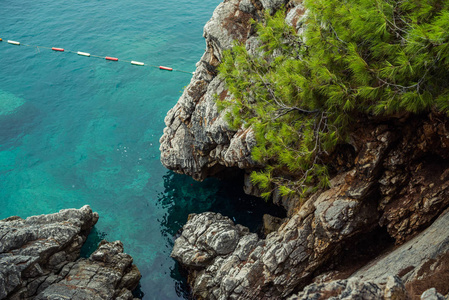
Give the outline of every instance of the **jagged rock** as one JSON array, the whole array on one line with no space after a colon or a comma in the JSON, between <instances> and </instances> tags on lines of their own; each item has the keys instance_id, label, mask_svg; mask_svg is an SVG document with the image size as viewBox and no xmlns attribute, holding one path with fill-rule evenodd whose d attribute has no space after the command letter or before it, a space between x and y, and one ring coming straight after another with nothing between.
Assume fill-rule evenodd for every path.
<instances>
[{"instance_id":1,"label":"jagged rock","mask_svg":"<svg viewBox=\"0 0 449 300\"><path fill-rule=\"evenodd\" d=\"M86 205L80 209L72 209L62 210L58 213L30 217L24 220L18 217L13 217L0 221L0 299L62 299L111 299L112 295L127 294L131 296L123 299L132 299L131 290L135 288L140 278L140 274L136 267L132 265L132 259L129 255L123 254L123 247L120 242L110 243L103 242L97 251L88 259L78 259L81 248L91 229L99 219L98 214L93 212L90 207Z\"/></svg>"},{"instance_id":2,"label":"jagged rock","mask_svg":"<svg viewBox=\"0 0 449 300\"><path fill-rule=\"evenodd\" d=\"M409 295L408 295L405 287L403 283L399 277L395 276L389 276L385 285L384 292L384 299L387 300L394 300L407 299Z\"/></svg>"},{"instance_id":3,"label":"jagged rock","mask_svg":"<svg viewBox=\"0 0 449 300\"><path fill-rule=\"evenodd\" d=\"M250 231L242 226L235 226L233 222L228 218L224 217L219 214L208 213L197 215L193 214L189 217L190 221L184 226L182 234L175 242L171 256L179 261L187 267L206 267L211 260L219 255L225 255L231 253L236 247L241 237Z\"/></svg>"},{"instance_id":4,"label":"jagged rock","mask_svg":"<svg viewBox=\"0 0 449 300\"><path fill-rule=\"evenodd\" d=\"M353 299L376 300L383 299L383 289L373 282L367 282L354 278L355 279L332 281L327 283L319 284L314 283L304 288L302 292L297 295L289 297L288 300L297 300L320 299ZM397 298L397 300L401 299L405 300L405 298Z\"/></svg>"},{"instance_id":5,"label":"jagged rock","mask_svg":"<svg viewBox=\"0 0 449 300\"><path fill-rule=\"evenodd\" d=\"M449 225L449 210L447 210L427 229L417 236L385 256L378 259L353 274L351 277L359 277L366 281L375 280L381 277L386 273L395 275L401 278L412 295L413 296L418 296L427 289L433 287L441 288L441 292L445 293L449 292L448 280L449 236L447 229Z\"/></svg>"},{"instance_id":6,"label":"jagged rock","mask_svg":"<svg viewBox=\"0 0 449 300\"><path fill-rule=\"evenodd\" d=\"M386 226L391 236L395 238L398 244L406 241L430 223L443 209L449 205L449 153L446 149L449 145L448 139L449 135L449 123L446 117L436 114L431 114L426 118L410 119L408 123L400 132L402 136L398 144L388 155L384 162L385 171L379 181L382 198L380 207L383 212L380 224Z\"/></svg>"},{"instance_id":7,"label":"jagged rock","mask_svg":"<svg viewBox=\"0 0 449 300\"><path fill-rule=\"evenodd\" d=\"M360 157L358 168L364 168L364 172L359 179L361 183L353 188L348 182L352 182L356 175L351 172L346 173L333 180L331 189L317 195L304 204L298 214L294 215L288 222L284 223L278 231L269 235L265 240L259 240L255 234L250 234L234 226L230 219L211 213L204 213L191 218L184 227L183 235L176 242L172 256L188 267L195 268L195 275L191 277L194 293L204 299L251 298L249 299L286 297L297 287L305 284L313 272L329 258L340 251L338 245L358 233L368 231L377 223L376 204L369 196L370 186L375 183L373 175L388 146L388 142L379 142L375 136L373 141L366 146ZM216 227L239 233L233 235L239 241L233 240L232 245L237 244L235 252L220 254L214 250L208 237L217 236L218 240L222 233ZM366 156L375 157L368 166L362 158ZM379 135L389 136L388 131Z\"/></svg>"},{"instance_id":8,"label":"jagged rock","mask_svg":"<svg viewBox=\"0 0 449 300\"><path fill-rule=\"evenodd\" d=\"M191 218L184 228L186 232L177 244L173 256L186 266L195 269L190 278L194 293L204 299L232 299L285 298L294 290L303 287L310 281L312 273L327 262L329 258L339 254L341 250L340 246L355 236L368 232L378 225L378 181L382 174L385 160L396 147L399 135L391 131L388 126L381 125L365 131L363 137L358 143L359 150L352 169L333 178L329 190L319 192L310 198L296 213L275 232L269 234L264 241L239 229L233 227L232 221L220 215L218 219L227 224L223 233L232 231L240 233L232 235L232 246L237 245L235 249L245 249L243 254L237 251L219 253L213 250L211 242L203 242L207 236L220 236L220 232L211 220L216 218L214 214L208 213ZM400 277L408 284L421 275L432 265L432 270L441 269L442 275L447 269L447 256L439 259L440 255L448 252L449 238L445 232L449 225L449 214L443 214L431 227L416 238L401 247L365 272L361 270L354 275L366 281L374 281L388 273ZM392 299L404 293L402 287L398 289L395 282L387 284L388 292L381 292ZM202 263L190 263L191 257L202 258Z\"/></svg>"},{"instance_id":9,"label":"jagged rock","mask_svg":"<svg viewBox=\"0 0 449 300\"><path fill-rule=\"evenodd\" d=\"M38 300L59 299L63 295L71 299L133 299L131 291L136 288L141 277L140 273L136 267L132 265L133 259L127 254L123 253L123 244L119 241L111 243L102 241L96 251L91 255L89 259L81 259L67 265L63 268L56 281L41 291L34 299Z\"/></svg>"},{"instance_id":10,"label":"jagged rock","mask_svg":"<svg viewBox=\"0 0 449 300\"><path fill-rule=\"evenodd\" d=\"M402 281L396 276L390 276L375 280L364 280L360 278L354 277L348 279L332 281L319 284L315 283L309 285L304 288L303 291L288 298L288 300L328 299L343 299L348 300L352 299L375 300L400 300L415 299L442 300L446 299L433 288L426 291L418 298L408 294Z\"/></svg>"},{"instance_id":11,"label":"jagged rock","mask_svg":"<svg viewBox=\"0 0 449 300\"><path fill-rule=\"evenodd\" d=\"M287 297L293 290L306 284L315 270L341 251L340 245L355 235L369 231L376 226L378 218L376 211L377 202L370 197L377 178L379 169L390 145L396 138L385 128L377 128L365 139L368 141L360 152L353 169L336 177L331 181L332 187L328 190L311 197L289 221L283 224L277 232L269 234L265 240L259 240L255 234L251 234L235 225L228 218L212 213L206 213L193 216L184 227L182 236L176 240L172 256L187 267L195 271L191 273L190 279L194 294L205 299L243 299L274 298ZM227 240L232 240L232 246L225 249L230 250L235 246L234 252L223 251L219 253L213 246L213 241L220 241L222 236Z\"/></svg>"},{"instance_id":12,"label":"jagged rock","mask_svg":"<svg viewBox=\"0 0 449 300\"><path fill-rule=\"evenodd\" d=\"M422 300L446 300L447 298L442 295L441 294L437 292L435 288L431 288L423 293L420 298Z\"/></svg>"},{"instance_id":13,"label":"jagged rock","mask_svg":"<svg viewBox=\"0 0 449 300\"><path fill-rule=\"evenodd\" d=\"M432 112L427 116L414 116L404 113L389 118L369 116L352 124L347 144L339 145L339 150L325 158L332 173L331 189L313 194L303 205L297 198L285 197L274 191L273 202L285 207L290 219L263 240L224 217L210 213L193 216L185 226L183 235L177 240L172 255L190 270L189 279L194 294L200 299L277 299L284 298L307 285L332 259L362 235L383 226L398 245L405 243L432 223L449 204L449 118ZM221 61L222 51L230 48L233 38L243 42L250 53L255 54L259 42L248 21L250 17L261 19L263 8L274 12L281 3L287 4L286 21L300 32L306 13L301 0L287 1L230 0L220 4L204 30L208 49L197 65L197 72L176 106L169 112L165 121L167 126L161 139L161 161L168 168L200 180L228 168L245 169L244 191L249 194L259 195L260 191L251 184L248 175L250 171L262 167L252 160L250 154L255 142L251 129L230 130L216 107L214 94L222 100L231 97L216 73L216 68ZM382 296L387 299L402 299L405 289L396 279L400 276L406 283L406 291L418 297L423 293L422 287L430 288L426 280L432 277L431 272L436 269L439 278L446 278L448 261L444 246L432 252L431 259L425 259L421 265L405 266L409 259L402 260L399 254L395 259L391 273L399 276L379 284ZM356 287L365 290L365 283L349 278L341 289ZM388 264L378 266L376 275L362 281L371 282L385 275ZM219 244L227 245L221 253L216 249ZM375 295L379 291L374 288L371 292ZM417 287L418 280L426 282L421 284Z\"/></svg>"},{"instance_id":14,"label":"jagged rock","mask_svg":"<svg viewBox=\"0 0 449 300\"><path fill-rule=\"evenodd\" d=\"M206 40L206 52L198 63L194 76L177 103L167 114L165 121L166 127L160 141L161 161L164 166L176 172L189 175L198 180L202 180L219 172L225 168L234 167L247 170L251 170L260 166L251 159L251 150L255 143L255 139L251 129L230 130L224 119L224 112L219 113L216 106L216 95L223 100L229 96L223 82L217 77L216 68L221 63L223 51L232 47L234 39L245 43L249 51L254 51L258 43L252 31L250 22L251 18L260 19L262 9L275 10L290 1L284 0L265 0L261 1L253 0L229 0L219 4L204 29L204 36ZM293 12L289 17L296 20L295 14ZM304 13L298 9L296 13Z\"/></svg>"}]
</instances>

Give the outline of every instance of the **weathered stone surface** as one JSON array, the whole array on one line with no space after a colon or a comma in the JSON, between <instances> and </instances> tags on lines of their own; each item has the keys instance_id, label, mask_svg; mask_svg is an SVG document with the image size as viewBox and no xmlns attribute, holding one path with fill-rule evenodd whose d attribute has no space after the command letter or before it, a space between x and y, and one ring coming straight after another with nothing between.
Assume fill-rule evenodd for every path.
<instances>
[{"instance_id":1,"label":"weathered stone surface","mask_svg":"<svg viewBox=\"0 0 449 300\"><path fill-rule=\"evenodd\" d=\"M303 291L288 298L288 300L330 299L344 299L348 300L352 299L375 300L401 300L416 299L439 300L445 300L446 298L437 292L435 288L430 289L419 295L412 295L407 292L403 283L397 276L389 276L374 280L365 280L355 277L349 279L332 281L319 284L315 283L309 285L304 288Z\"/></svg>"},{"instance_id":2,"label":"weathered stone surface","mask_svg":"<svg viewBox=\"0 0 449 300\"><path fill-rule=\"evenodd\" d=\"M437 292L435 288L431 288L423 293L420 298L422 300L446 300L447 298L442 295L441 294Z\"/></svg>"},{"instance_id":3,"label":"weathered stone surface","mask_svg":"<svg viewBox=\"0 0 449 300\"><path fill-rule=\"evenodd\" d=\"M204 36L206 40L206 52L198 63L194 76L176 105L168 112L165 121L166 127L160 141L161 161L164 166L179 173L190 175L198 181L213 175L227 167L236 167L242 169L253 169L259 166L252 159L250 153L252 148L255 144L255 139L251 129L231 130L224 120L224 114L217 111L215 95L223 99L230 96L224 86L223 82L217 77L216 68L221 63L223 51L231 48L234 40L245 42L249 51L253 51L258 43L251 29L250 18L259 19L263 9L274 11L290 1L284 0L229 0L219 4L204 29ZM289 17L296 20L298 19L293 12ZM304 13L298 9L297 13Z\"/></svg>"},{"instance_id":4,"label":"weathered stone surface","mask_svg":"<svg viewBox=\"0 0 449 300\"><path fill-rule=\"evenodd\" d=\"M226 233L232 231L233 223L222 216L218 216L226 225L214 225L215 214L208 213L191 218L184 228L186 232L177 244L173 256L188 267L195 269L190 278L194 293L202 298L209 299L285 298L294 290L305 286L310 280L313 272L328 262L329 258L339 254L341 250L341 245L360 234L368 232L379 225L380 214L385 207L379 204L379 180L384 174L385 163L401 142L400 135L388 126L381 125L364 130L363 135L355 142L358 152L351 169L334 177L328 190L319 192L308 199L295 214L276 231L269 234L264 241L236 229L240 234L232 234L232 245L238 244L236 249L245 249L243 254L237 251L220 253L212 248L212 242L203 242L205 237L222 233L225 238L231 235ZM418 278L416 274L423 274L425 268L429 269L430 259L433 264L432 270L441 269L444 274L447 259L438 256L448 252L445 245L449 245L448 237L443 228L448 228L446 223L448 218L446 213L416 240L397 249L394 256L390 256L371 269L368 276L358 272L354 275L373 282L387 273L401 277L407 284L411 282L408 278ZM394 284L384 294L392 299L397 295L403 293L403 289L393 290ZM427 211L415 211L425 218ZM202 264L196 262L199 257ZM411 207L402 209L410 211ZM446 188L441 187L444 194ZM409 184L415 182L410 179Z\"/></svg>"},{"instance_id":5,"label":"weathered stone surface","mask_svg":"<svg viewBox=\"0 0 449 300\"><path fill-rule=\"evenodd\" d=\"M365 184L356 185L355 191L349 183L353 181L356 175L352 171L341 175L333 180L331 189L316 195L302 206L299 213L295 215L276 232L269 234L265 240L260 240L232 223L228 218L211 213L205 213L192 217L184 227L182 236L176 241L172 256L188 267L195 269L190 279L195 294L201 298L214 299L238 298L243 299L275 298L286 297L297 287L305 284L314 270L340 251L339 244L359 233L368 231L377 223L376 206L375 201L370 201L369 186L375 183L373 173L384 155L387 145L373 137L373 141L367 145L361 153L360 163L355 168L364 168L365 172L357 179ZM213 249L212 244L207 238L211 236L224 237L227 242L231 231L240 233L232 235L232 245L237 245L234 252L219 252ZM362 157L368 156L376 158L367 167ZM361 185L364 192L360 192ZM382 134L388 135L388 131Z\"/></svg>"},{"instance_id":6,"label":"weathered stone surface","mask_svg":"<svg viewBox=\"0 0 449 300\"><path fill-rule=\"evenodd\" d=\"M357 277L352 279L341 280L320 284L312 284L304 288L302 292L287 299L292 300L324 299L332 298L333 299L353 299L376 300L383 299L383 289L373 282L360 281ZM404 299L406 298L396 298L398 299Z\"/></svg>"},{"instance_id":7,"label":"weathered stone surface","mask_svg":"<svg viewBox=\"0 0 449 300\"><path fill-rule=\"evenodd\" d=\"M287 221L287 219L283 219L269 215L270 214L267 214L263 215L263 233L266 237L269 233L277 231L282 224L283 222Z\"/></svg>"},{"instance_id":8,"label":"weathered stone surface","mask_svg":"<svg viewBox=\"0 0 449 300\"><path fill-rule=\"evenodd\" d=\"M225 255L234 251L241 237L249 232L247 228L236 226L230 219L219 214L208 213L197 215L191 214L189 223L184 226L182 234L175 242L171 256L179 261L184 265L188 267L204 267L208 265L212 259L220 255Z\"/></svg>"},{"instance_id":9,"label":"weathered stone surface","mask_svg":"<svg viewBox=\"0 0 449 300\"><path fill-rule=\"evenodd\" d=\"M383 164L385 169L379 181L382 198L380 209L384 212L379 224L386 226L391 236L395 238L398 243L402 243L427 226L443 209L449 205L449 155L447 149L449 145L449 123L446 117L434 114L430 114L427 118L410 119L407 125L400 131L401 137L400 141L388 155Z\"/></svg>"},{"instance_id":10,"label":"weathered stone surface","mask_svg":"<svg viewBox=\"0 0 449 300\"><path fill-rule=\"evenodd\" d=\"M127 254L123 253L123 244L119 241L111 243L102 241L96 251L91 255L89 259L81 259L64 267L60 274L57 275L56 281L40 292L34 299L38 300L51 299L60 299L61 295L73 299L77 299L81 300L86 299L134 299L130 291L136 288L141 277L140 273L136 267L132 265L132 258Z\"/></svg>"},{"instance_id":11,"label":"weathered stone surface","mask_svg":"<svg viewBox=\"0 0 449 300\"><path fill-rule=\"evenodd\" d=\"M128 255L123 253L123 245L119 242L111 243L103 242L95 253L88 259L78 259L81 248L91 229L99 219L98 214L93 212L90 207L86 205L80 209L72 209L62 210L58 213L30 217L24 220L18 217L13 217L0 221L0 299L112 299L120 294L131 296L123 299L132 299L131 290L135 288L140 278L140 274L136 267L132 265L132 258Z\"/></svg>"},{"instance_id":12,"label":"weathered stone surface","mask_svg":"<svg viewBox=\"0 0 449 300\"><path fill-rule=\"evenodd\" d=\"M273 201L287 209L289 219L263 240L222 216L208 213L192 217L186 225L183 234L176 242L172 255L190 270L189 280L195 295L201 299L277 299L284 298L307 285L344 247L351 247L352 242L375 228L389 234L399 246L417 235L434 221L449 204L449 125L447 117L433 112L427 116L412 116L406 113L388 118L368 116L352 125L352 131L347 143L326 158L333 177L331 189L311 196L302 206L298 199L285 197L274 191ZM259 166L251 158L250 152L255 143L251 129L233 131L229 129L215 106L214 94L223 99L231 97L221 81L216 76L216 67L221 61L222 51L230 48L233 38L245 43L248 51L254 54L259 41L248 24L249 17L261 19L263 9L274 11L282 4L287 4L286 21L300 32L306 13L301 1L229 0L220 5L205 28L207 50L197 67L197 72L176 106L169 112L165 121L167 126L161 139L161 162L176 172L189 174L199 181L228 167L244 169L248 173ZM333 286L341 288L341 299L354 292L348 299L362 297L364 291L374 297L378 292L386 299L402 299L404 291L417 298L434 283L441 294L449 293L439 287L444 283L428 278L444 278L449 266L444 247L432 250L431 246L420 259L415 252L415 260L424 259L420 265L406 266L409 261L398 255L390 273L388 262L381 265L373 278L351 279ZM261 194L245 176L244 188L246 193L256 195ZM387 272L397 276L384 282L378 282ZM406 282L406 291L400 283L399 276ZM376 279L379 290L370 286ZM445 238L445 234L440 231L440 238Z\"/></svg>"},{"instance_id":13,"label":"weathered stone surface","mask_svg":"<svg viewBox=\"0 0 449 300\"><path fill-rule=\"evenodd\" d=\"M443 288L449 289L447 282L447 274L445 278L444 276L449 266L447 262L447 254L449 254L449 234L447 230L449 223L449 209L439 217L430 227L414 238L387 255L372 262L352 275L351 277L359 277L365 280L375 280L381 277L386 273L395 275L400 277L409 288L413 288L413 283L424 278L430 278L428 270L432 264L434 269L430 273L436 273L437 266L443 268L443 272L439 276L443 275L442 280ZM433 287L437 282L430 281L427 288ZM449 292L448 290L443 291L443 293Z\"/></svg>"}]
</instances>

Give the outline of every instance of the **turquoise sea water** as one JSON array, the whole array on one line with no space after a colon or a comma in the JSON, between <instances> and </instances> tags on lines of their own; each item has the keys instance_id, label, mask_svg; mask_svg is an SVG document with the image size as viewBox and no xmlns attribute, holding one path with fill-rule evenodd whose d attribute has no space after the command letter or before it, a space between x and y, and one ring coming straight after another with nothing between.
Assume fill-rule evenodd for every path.
<instances>
[{"instance_id":1,"label":"turquoise sea water","mask_svg":"<svg viewBox=\"0 0 449 300\"><path fill-rule=\"evenodd\" d=\"M159 141L164 125L163 120L166 113L175 103L190 80L190 74L161 71L156 69L57 52L41 48L8 45L5 40L15 40L27 44L63 48L122 59L142 61L154 65L164 65L193 72L206 46L201 31L220 0L169 0L165 1L147 0L76 0L72 1L52 0L0 0L0 6L0 58L0 219L15 215L25 217L37 214L52 213L64 208L80 207L87 203L100 214L100 219L89 239L91 248L101 238L123 241L127 253L131 254L143 275L140 292L144 299L177 299L185 296L177 266L169 256L176 232L184 224L189 213L210 210L220 212L255 230L263 212L258 204L261 200L243 195L238 184L213 180L198 183L185 176L177 175L165 169L159 162Z\"/></svg>"}]
</instances>

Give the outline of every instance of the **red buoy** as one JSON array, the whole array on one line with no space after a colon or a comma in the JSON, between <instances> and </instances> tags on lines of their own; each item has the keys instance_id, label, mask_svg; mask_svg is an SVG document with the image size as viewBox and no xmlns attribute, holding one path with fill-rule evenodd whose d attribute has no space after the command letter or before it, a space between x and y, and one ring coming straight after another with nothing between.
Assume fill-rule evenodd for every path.
<instances>
[{"instance_id":1,"label":"red buoy","mask_svg":"<svg viewBox=\"0 0 449 300\"><path fill-rule=\"evenodd\" d=\"M107 57L109 56L105 57L106 60L117 61L118 61L118 58L112 57Z\"/></svg>"},{"instance_id":2,"label":"red buoy","mask_svg":"<svg viewBox=\"0 0 449 300\"><path fill-rule=\"evenodd\" d=\"M57 51L64 52L64 50L65 49L61 48L52 47L52 50Z\"/></svg>"},{"instance_id":3,"label":"red buoy","mask_svg":"<svg viewBox=\"0 0 449 300\"><path fill-rule=\"evenodd\" d=\"M159 66L160 69L169 71L173 71L173 68L163 66Z\"/></svg>"}]
</instances>

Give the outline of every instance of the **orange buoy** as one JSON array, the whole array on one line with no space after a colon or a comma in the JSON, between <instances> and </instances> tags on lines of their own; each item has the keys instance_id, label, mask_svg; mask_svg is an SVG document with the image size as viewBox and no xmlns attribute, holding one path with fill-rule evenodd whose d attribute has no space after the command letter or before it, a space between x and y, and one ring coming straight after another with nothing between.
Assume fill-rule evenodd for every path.
<instances>
[{"instance_id":1,"label":"orange buoy","mask_svg":"<svg viewBox=\"0 0 449 300\"><path fill-rule=\"evenodd\" d=\"M173 68L163 66L159 66L160 69L162 70L173 71Z\"/></svg>"},{"instance_id":2,"label":"orange buoy","mask_svg":"<svg viewBox=\"0 0 449 300\"><path fill-rule=\"evenodd\" d=\"M0 41L2 41L2 38L0 38Z\"/></svg>"},{"instance_id":3,"label":"orange buoy","mask_svg":"<svg viewBox=\"0 0 449 300\"><path fill-rule=\"evenodd\" d=\"M105 57L106 60L117 61L118 61L118 58L112 57L107 57L109 56Z\"/></svg>"},{"instance_id":4,"label":"orange buoy","mask_svg":"<svg viewBox=\"0 0 449 300\"><path fill-rule=\"evenodd\" d=\"M62 52L64 52L64 50L65 49L61 48L52 47L52 50Z\"/></svg>"}]
</instances>

